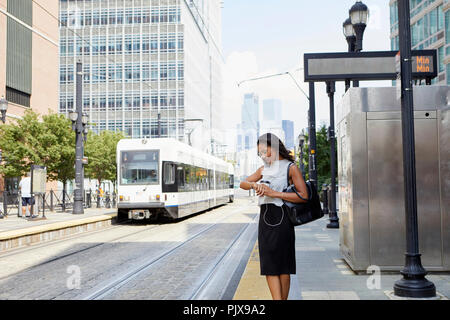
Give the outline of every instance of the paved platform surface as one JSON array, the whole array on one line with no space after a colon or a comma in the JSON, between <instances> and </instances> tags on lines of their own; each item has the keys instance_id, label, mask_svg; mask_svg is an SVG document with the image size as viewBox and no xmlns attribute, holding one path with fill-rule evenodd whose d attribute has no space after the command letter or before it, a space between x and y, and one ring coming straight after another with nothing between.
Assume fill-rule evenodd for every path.
<instances>
[{"instance_id":1,"label":"paved platform surface","mask_svg":"<svg viewBox=\"0 0 450 320\"><path fill-rule=\"evenodd\" d=\"M398 298L392 295L394 283L402 277L400 273L390 272L381 272L379 280L379 286L369 278L373 274L357 274L352 271L343 258L339 250L339 229L327 229L328 215L321 219L303 226L295 227L296 241L296 275L291 275L291 285L289 300L301 299L306 300L386 300ZM271 295L267 285L265 277L260 275L258 247L256 242L234 296L233 300L264 300L271 299ZM450 272L430 273L425 277L435 284L439 299L450 299Z\"/></svg>"}]
</instances>

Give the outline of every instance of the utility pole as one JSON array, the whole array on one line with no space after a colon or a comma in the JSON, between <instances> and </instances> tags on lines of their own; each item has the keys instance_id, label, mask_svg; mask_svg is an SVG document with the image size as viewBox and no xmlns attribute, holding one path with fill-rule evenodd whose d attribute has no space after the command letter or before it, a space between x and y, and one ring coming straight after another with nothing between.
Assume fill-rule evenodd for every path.
<instances>
[{"instance_id":1,"label":"utility pole","mask_svg":"<svg viewBox=\"0 0 450 320\"><path fill-rule=\"evenodd\" d=\"M425 278L426 272L421 263L421 255L419 251L417 209L416 175L415 158L414 116L413 101L412 69L411 46L410 13L409 0L397 0L398 10L401 77L401 89L403 160L405 204L406 240L405 267L399 272L404 276L394 284L394 294L398 296L407 297L424 298L436 296L436 289L434 284Z\"/></svg>"},{"instance_id":2,"label":"utility pole","mask_svg":"<svg viewBox=\"0 0 450 320\"><path fill-rule=\"evenodd\" d=\"M84 214L83 201L84 184L83 177L83 163L84 149L83 132L84 130L82 120L82 65L81 61L77 61L76 66L76 108L77 118L75 123L76 143L75 177L74 201L73 208L73 214Z\"/></svg>"}]
</instances>

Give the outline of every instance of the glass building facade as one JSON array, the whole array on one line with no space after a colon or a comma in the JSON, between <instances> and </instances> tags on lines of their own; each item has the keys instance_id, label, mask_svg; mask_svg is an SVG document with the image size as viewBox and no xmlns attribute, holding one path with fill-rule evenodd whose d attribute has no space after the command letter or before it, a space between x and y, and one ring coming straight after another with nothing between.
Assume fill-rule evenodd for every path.
<instances>
[{"instance_id":1,"label":"glass building facade","mask_svg":"<svg viewBox=\"0 0 450 320\"><path fill-rule=\"evenodd\" d=\"M221 84L223 59L221 49L221 6L218 0L60 0L60 113L66 114L75 108L75 70L78 59L83 63L83 111L89 113L91 128L95 133L104 130L122 131L130 138L158 137L158 114L160 114L161 137L172 137L186 142L184 120L190 118L202 118L204 127L210 132L217 131L222 107Z\"/></svg>"},{"instance_id":2,"label":"glass building facade","mask_svg":"<svg viewBox=\"0 0 450 320\"><path fill-rule=\"evenodd\" d=\"M438 77L432 80L432 84L450 84L450 0L410 0L411 22L411 38L413 50L430 49L436 49L438 54ZM390 4L391 50L399 50L398 15L397 0L390 0Z\"/></svg>"}]
</instances>

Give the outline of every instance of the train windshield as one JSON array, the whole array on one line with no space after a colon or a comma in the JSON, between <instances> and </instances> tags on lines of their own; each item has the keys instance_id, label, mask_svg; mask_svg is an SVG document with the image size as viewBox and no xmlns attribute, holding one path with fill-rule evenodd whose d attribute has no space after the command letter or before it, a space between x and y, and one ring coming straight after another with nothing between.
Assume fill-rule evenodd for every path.
<instances>
[{"instance_id":1,"label":"train windshield","mask_svg":"<svg viewBox=\"0 0 450 320\"><path fill-rule=\"evenodd\" d=\"M120 174L120 184L125 185L130 185L134 184L138 185L149 184L158 184L159 170L159 150L147 150L143 151L121 151Z\"/></svg>"}]
</instances>

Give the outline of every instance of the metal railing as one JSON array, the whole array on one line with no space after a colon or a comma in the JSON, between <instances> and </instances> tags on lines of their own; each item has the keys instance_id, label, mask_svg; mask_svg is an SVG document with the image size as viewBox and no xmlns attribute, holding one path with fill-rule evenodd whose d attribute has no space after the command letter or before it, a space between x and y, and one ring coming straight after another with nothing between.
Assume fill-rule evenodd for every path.
<instances>
[{"instance_id":1,"label":"metal railing","mask_svg":"<svg viewBox=\"0 0 450 320\"><path fill-rule=\"evenodd\" d=\"M69 209L73 209L73 200L74 196L73 192L61 191L50 189L44 194L35 195L35 203L33 206L33 214L45 213L46 211L55 212L65 212ZM115 208L117 204L117 196L115 192L111 193L106 191L101 197L99 192L95 192L90 189L85 191L83 198L83 202L84 208ZM8 191L4 191L0 190L0 213L6 216L12 214L17 213L18 217L22 215L22 204L20 192Z\"/></svg>"}]
</instances>

